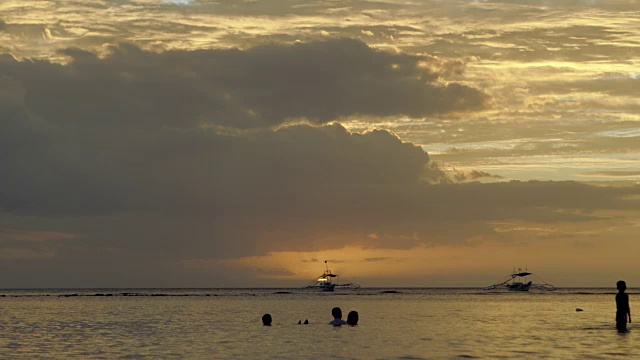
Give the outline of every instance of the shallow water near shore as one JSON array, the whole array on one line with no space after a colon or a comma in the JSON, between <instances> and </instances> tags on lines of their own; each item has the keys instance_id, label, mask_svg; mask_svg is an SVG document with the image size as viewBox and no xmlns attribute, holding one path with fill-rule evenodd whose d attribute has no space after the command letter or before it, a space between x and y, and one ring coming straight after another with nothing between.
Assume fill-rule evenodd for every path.
<instances>
[{"instance_id":1,"label":"shallow water near shore","mask_svg":"<svg viewBox=\"0 0 640 360\"><path fill-rule=\"evenodd\" d=\"M164 359L178 358L199 359L324 359L328 358L363 359L541 358L603 358L640 356L634 323L630 324L628 333L620 334L615 331L615 289L560 289L554 292L485 292L479 289L367 289L323 293L286 289L76 289L0 290L0 358L49 359L81 358ZM360 321L357 327L333 327L328 325L334 305L341 307L345 316L351 310L359 311ZM633 313L640 295L636 289L630 289L630 303ZM262 326L260 318L265 312L273 316L273 327ZM310 325L297 325L298 321L309 319Z\"/></svg>"}]
</instances>

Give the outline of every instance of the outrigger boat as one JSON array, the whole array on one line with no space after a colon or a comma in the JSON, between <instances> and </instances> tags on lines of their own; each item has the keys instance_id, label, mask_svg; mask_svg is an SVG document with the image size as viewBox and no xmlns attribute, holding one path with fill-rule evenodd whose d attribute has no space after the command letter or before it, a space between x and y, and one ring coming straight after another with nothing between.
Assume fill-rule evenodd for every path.
<instances>
[{"instance_id":1,"label":"outrigger boat","mask_svg":"<svg viewBox=\"0 0 640 360\"><path fill-rule=\"evenodd\" d=\"M314 289L324 291L333 291L337 288L357 289L361 286L352 282L344 283L339 283L337 274L332 273L328 266L328 262L329 261L325 260L325 269L324 273L311 283L304 287L304 289ZM337 281L333 282L334 277Z\"/></svg>"},{"instance_id":2,"label":"outrigger boat","mask_svg":"<svg viewBox=\"0 0 640 360\"><path fill-rule=\"evenodd\" d=\"M525 269L524 272L521 268L515 269L515 267L513 272L506 280L484 288L484 290L493 290L501 288L505 288L510 291L517 291L524 292L528 291L532 288L544 291L551 291L556 290L556 287L545 282L534 274ZM527 277L531 277L534 276L539 279L540 283L533 283L533 281L527 281Z\"/></svg>"}]
</instances>

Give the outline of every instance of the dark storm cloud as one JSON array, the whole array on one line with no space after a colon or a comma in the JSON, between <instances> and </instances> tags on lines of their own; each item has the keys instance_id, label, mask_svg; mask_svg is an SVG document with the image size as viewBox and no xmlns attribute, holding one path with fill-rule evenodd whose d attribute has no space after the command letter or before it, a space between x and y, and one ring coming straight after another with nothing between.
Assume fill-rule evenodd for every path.
<instances>
[{"instance_id":1,"label":"dark storm cloud","mask_svg":"<svg viewBox=\"0 0 640 360\"><path fill-rule=\"evenodd\" d=\"M325 109L335 102L344 103L343 109L349 112L348 91L358 92L356 79L345 79L353 89L331 88L331 82L347 78L357 64L346 64L350 55L370 69L358 74L379 82L378 96L394 96L392 89L384 90L385 86L401 86L409 74L415 74L418 57L375 52L359 42L342 40L288 47L262 47L249 51L214 51L150 53L131 46L122 46L104 59L85 51L70 48L63 53L74 60L67 66L36 60L19 61L8 55L0 57L0 108L4 121L0 124L2 179L4 185L0 193L0 207L7 211L29 214L110 214L132 209L169 212L174 210L220 212L228 204L231 210L238 194L253 197L262 206L276 200L267 189L285 187L302 190L307 186L339 184L352 186L415 182L426 173L427 154L414 145L404 144L387 131L376 131L361 135L351 134L338 125L321 128L303 126L249 132L241 136L222 135L201 126L223 122L230 126L245 126L258 118L256 125L277 124L292 110L301 116L315 113L328 120ZM415 68L395 71L377 77L372 74L393 63ZM310 93L297 98L297 88L308 88ZM437 74L423 72L427 80L434 80ZM333 80L311 75L317 70ZM249 107L257 109L257 115L247 114ZM439 90L422 80L426 89ZM315 80L324 91L313 90ZM312 77L302 81L295 76ZM358 106L369 107L363 100Z\"/></svg>"},{"instance_id":2,"label":"dark storm cloud","mask_svg":"<svg viewBox=\"0 0 640 360\"><path fill-rule=\"evenodd\" d=\"M424 244L464 244L469 237L494 235L490 221L583 222L600 220L592 213L601 209L636 210L640 204L629 197L640 192L637 188L601 188L572 183L537 182L489 184L425 184L425 178L438 183L444 176L421 148L384 129L353 134L339 124L279 126L290 117L305 117L319 124L347 114L422 114L477 109L485 99L480 91L460 85L438 85L439 72L418 66L425 57L379 52L350 39L305 44L263 46L246 50L218 50L149 52L124 44L103 58L85 50L69 49L63 53L73 60L66 66L39 60L19 61L7 55L0 58L0 226L16 234L71 234L38 242L20 241L13 236L0 244L3 255L0 270L20 275L1 284L75 286L209 285L222 278L241 280L241 275L220 274L214 281L193 277L178 265L185 260L205 258L221 259L264 254L269 252L342 248L346 245L407 249Z\"/></svg>"},{"instance_id":3,"label":"dark storm cloud","mask_svg":"<svg viewBox=\"0 0 640 360\"><path fill-rule=\"evenodd\" d=\"M207 257L225 258L263 254L270 251L338 248L350 243L373 247L410 248L419 244L462 242L469 236L490 235L493 231L487 220L525 220L542 222L591 220L587 213L602 208L624 209L634 205L620 199L637 190L596 188L573 183L521 183L424 186L423 178L439 179L444 175L428 163L428 155L412 143L404 143L387 131L379 130L362 134L350 133L338 124L319 127L301 125L224 135L207 128L168 126L166 122L130 117L139 123L103 124L104 116L87 116L83 124L66 124L65 120L35 115L24 84L4 76L1 96L3 116L1 136L3 148L0 201L4 225L22 220L21 230L53 231L77 234L77 238L38 244L38 253L57 254L45 267L63 261L70 274L74 267L99 266L93 274L107 278L111 268L116 275L135 271L143 277L154 272L142 269L142 263L151 268L180 260ZM561 209L577 209L586 213L561 213ZM372 233L385 234L377 239L366 237ZM28 245L11 243L13 248Z\"/></svg>"},{"instance_id":4,"label":"dark storm cloud","mask_svg":"<svg viewBox=\"0 0 640 360\"><path fill-rule=\"evenodd\" d=\"M227 258L265 254L276 250L301 251L339 248L351 244L373 247L408 249L417 245L463 243L470 236L489 236L494 233L489 221L581 222L598 220L588 214L599 209L638 209L638 201L624 201L625 196L640 192L637 188L597 188L570 182L563 183L545 182L424 186L419 180L427 160L426 155L411 145L402 143L389 133L350 134L338 125L319 128L299 126L242 137L231 137L212 134L164 134L164 141L148 142L138 155L111 159L121 165L108 174L129 179L129 195L120 210L108 216L91 216L90 203L82 217L54 213L57 204L63 212L65 200L90 196L72 185L58 186L56 204L45 204L53 199L30 199L53 213L26 217L11 212L0 215L3 224L22 222L22 233L31 228L77 234L77 238L54 239L38 244L10 243L11 247L23 249L21 268L29 258L33 263L28 272L53 270L71 284L80 281L73 269L91 269L87 276L104 284L158 284L157 279L163 279L161 284L207 284L206 279L195 280L176 265L179 261L202 258ZM38 192L29 182L29 174L21 174L30 190ZM109 195L116 199L125 197L113 190ZM126 279L132 273L136 274L136 283ZM385 234L375 239L370 238L371 233ZM50 254L44 261L38 254ZM21 189L11 189L15 196ZM11 268L11 261L1 266Z\"/></svg>"},{"instance_id":5,"label":"dark storm cloud","mask_svg":"<svg viewBox=\"0 0 640 360\"><path fill-rule=\"evenodd\" d=\"M188 127L209 123L241 128L269 126L281 123L291 118L304 118L319 123L354 114L423 116L428 114L483 109L487 96L474 88L454 83L442 86L436 82L440 74L420 66L425 57L376 51L359 41L342 39L307 44L258 46L245 51L230 50L171 51L160 53L147 52L130 45L120 45L103 59L84 51L71 49L61 52L71 58L72 62L66 66L40 61L19 62L5 58L0 65L0 73L22 84L28 90L25 96L31 111L70 126L97 125L106 129L121 126L141 129L156 126ZM88 117L99 119L87 122Z\"/></svg>"},{"instance_id":6,"label":"dark storm cloud","mask_svg":"<svg viewBox=\"0 0 640 360\"><path fill-rule=\"evenodd\" d=\"M0 150L0 181L3 185L0 190L0 210L14 211L64 213L70 212L93 213L111 209L123 200L119 197L124 195L118 186L115 174L105 174L108 168L101 165L105 154L97 153L102 150L95 146L88 146L98 138L81 140L82 135L73 129L67 130L36 115L31 112L25 99L28 90L23 84L5 75L0 75ZM0 63L11 57L5 56L0 59ZM82 196L69 196L71 191Z\"/></svg>"},{"instance_id":7,"label":"dark storm cloud","mask_svg":"<svg viewBox=\"0 0 640 360\"><path fill-rule=\"evenodd\" d=\"M489 221L582 222L596 220L588 214L599 209L637 209L637 201L625 201L622 197L638 193L639 189L616 189L592 187L571 182L544 182L424 186L420 181L427 159L426 155L412 144L403 144L390 133L349 134L339 124L320 128L297 126L254 134L248 137L231 137L212 134L164 134L163 141L146 143L141 156L114 158L122 166L114 171L130 181L130 195L120 211L110 216L90 216L88 203L85 219L74 216L57 217L56 228L43 227L51 231L65 230L79 235L78 239L65 240L69 247L50 240L51 245L39 245L42 251L53 248L61 261L70 267L93 263L105 268L114 266L100 258L118 259L119 271L137 271L131 260L152 266L193 258L225 258L264 254L270 251L330 249L352 244L373 247L408 249L420 244L462 243L470 236L488 236L494 233ZM68 199L87 196L69 184L69 188L58 186L56 204L63 204ZM110 192L113 199L123 198L116 192ZM370 238L371 233L385 234L375 239ZM11 222L11 213L2 218ZM41 204L51 211L55 206Z\"/></svg>"}]
</instances>

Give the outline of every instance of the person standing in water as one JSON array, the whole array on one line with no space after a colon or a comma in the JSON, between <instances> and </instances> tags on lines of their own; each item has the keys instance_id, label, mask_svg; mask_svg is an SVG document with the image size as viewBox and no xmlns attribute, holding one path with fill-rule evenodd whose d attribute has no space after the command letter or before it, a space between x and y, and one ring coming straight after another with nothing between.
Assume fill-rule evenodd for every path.
<instances>
[{"instance_id":1,"label":"person standing in water","mask_svg":"<svg viewBox=\"0 0 640 360\"><path fill-rule=\"evenodd\" d=\"M629 298L625 291L627 287L625 281L620 280L617 283L618 294L616 296L616 327L619 332L627 332L627 319L630 324L631 322L631 317L629 303Z\"/></svg>"},{"instance_id":2,"label":"person standing in water","mask_svg":"<svg viewBox=\"0 0 640 360\"><path fill-rule=\"evenodd\" d=\"M346 325L347 323L346 321L342 320L342 312L340 308L335 306L332 310L332 315L334 319L329 324L329 325L338 326Z\"/></svg>"}]
</instances>

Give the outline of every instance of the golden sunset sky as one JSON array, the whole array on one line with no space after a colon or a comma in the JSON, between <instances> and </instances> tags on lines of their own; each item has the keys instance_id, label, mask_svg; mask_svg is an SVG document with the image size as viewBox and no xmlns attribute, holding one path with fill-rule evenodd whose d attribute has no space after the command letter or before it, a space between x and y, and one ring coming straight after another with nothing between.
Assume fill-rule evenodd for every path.
<instances>
[{"instance_id":1,"label":"golden sunset sky","mask_svg":"<svg viewBox=\"0 0 640 360\"><path fill-rule=\"evenodd\" d=\"M322 272L327 259L335 272L364 286L487 286L519 267L528 269L558 287L611 286L620 278L640 285L640 80L640 3L632 0L377 1L319 0L0 0L0 274L0 287L300 287Z\"/></svg>"}]
</instances>

